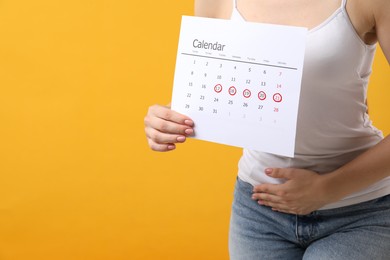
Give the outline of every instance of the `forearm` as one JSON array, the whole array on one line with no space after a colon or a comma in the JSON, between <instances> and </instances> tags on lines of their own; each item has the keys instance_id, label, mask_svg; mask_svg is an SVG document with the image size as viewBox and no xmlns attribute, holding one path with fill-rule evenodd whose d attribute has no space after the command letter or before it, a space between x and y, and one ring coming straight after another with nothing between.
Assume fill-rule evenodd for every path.
<instances>
[{"instance_id":1,"label":"forearm","mask_svg":"<svg viewBox=\"0 0 390 260\"><path fill-rule=\"evenodd\" d=\"M389 176L390 176L390 136L388 136L375 146L348 163L333 172L323 176L325 180L324 184L325 188L328 192L331 201L336 201L355 192L357 192Z\"/></svg>"},{"instance_id":2,"label":"forearm","mask_svg":"<svg viewBox=\"0 0 390 260\"><path fill-rule=\"evenodd\" d=\"M388 136L378 144L349 163L340 168L334 172L324 176L328 181L326 181L328 190L332 191L334 201L340 199L350 194L363 189L374 183L379 181L384 178L390 176L390 136ZM375 34L381 46L388 61L390 58L390 37L389 33L390 25L390 16L388 15L390 8L390 1L384 0L379 0L370 2L372 6L371 10L373 14L370 13L375 22L372 29L375 30Z\"/></svg>"}]
</instances>

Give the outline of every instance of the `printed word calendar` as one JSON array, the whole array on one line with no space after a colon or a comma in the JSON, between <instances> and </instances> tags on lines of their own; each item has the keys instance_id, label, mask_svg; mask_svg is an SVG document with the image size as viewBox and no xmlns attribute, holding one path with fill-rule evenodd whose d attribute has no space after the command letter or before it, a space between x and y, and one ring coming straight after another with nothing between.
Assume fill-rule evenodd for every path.
<instances>
[{"instance_id":1,"label":"printed word calendar","mask_svg":"<svg viewBox=\"0 0 390 260\"><path fill-rule=\"evenodd\" d=\"M208 18L183 16L178 47L172 99L172 109L193 118L195 134L194 138L266 152L294 158L294 153L297 119L307 28L234 21Z\"/></svg>"}]
</instances>

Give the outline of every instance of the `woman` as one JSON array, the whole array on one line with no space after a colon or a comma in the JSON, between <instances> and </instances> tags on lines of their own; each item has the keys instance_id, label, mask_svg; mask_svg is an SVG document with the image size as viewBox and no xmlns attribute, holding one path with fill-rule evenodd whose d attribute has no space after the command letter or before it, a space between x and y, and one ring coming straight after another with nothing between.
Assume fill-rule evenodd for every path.
<instances>
[{"instance_id":1,"label":"woman","mask_svg":"<svg viewBox=\"0 0 390 260\"><path fill-rule=\"evenodd\" d=\"M381 132L371 125L367 112L366 99L367 85L377 41L381 46L387 59L390 59L390 0L292 0L195 0L195 14L198 16L256 22L300 26L309 28L307 39L297 130L295 158L288 158L244 149L240 162L231 219L229 246L231 259L390 259L390 137L383 138ZM194 122L186 116L177 113L164 106L155 105L150 107L145 119L145 130L150 148L157 151L169 151L176 148L176 144L185 142L186 137L194 134Z\"/></svg>"}]
</instances>

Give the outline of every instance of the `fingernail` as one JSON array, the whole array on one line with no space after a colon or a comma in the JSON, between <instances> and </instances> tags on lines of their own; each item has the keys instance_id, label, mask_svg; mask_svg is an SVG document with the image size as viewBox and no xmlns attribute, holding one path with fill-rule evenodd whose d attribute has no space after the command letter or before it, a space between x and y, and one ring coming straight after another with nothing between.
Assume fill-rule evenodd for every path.
<instances>
[{"instance_id":1,"label":"fingernail","mask_svg":"<svg viewBox=\"0 0 390 260\"><path fill-rule=\"evenodd\" d=\"M184 130L185 134L189 135L193 135L194 131L195 130L189 128L185 130L185 132Z\"/></svg>"},{"instance_id":2,"label":"fingernail","mask_svg":"<svg viewBox=\"0 0 390 260\"><path fill-rule=\"evenodd\" d=\"M195 123L191 120L185 120L184 123L189 126L193 126L194 124Z\"/></svg>"},{"instance_id":3,"label":"fingernail","mask_svg":"<svg viewBox=\"0 0 390 260\"><path fill-rule=\"evenodd\" d=\"M186 139L187 138L183 136L179 136L178 138L177 136L177 141L180 142L184 142Z\"/></svg>"},{"instance_id":4,"label":"fingernail","mask_svg":"<svg viewBox=\"0 0 390 260\"><path fill-rule=\"evenodd\" d=\"M271 174L272 172L272 168L268 168L266 169L265 170L266 175L267 174Z\"/></svg>"},{"instance_id":5,"label":"fingernail","mask_svg":"<svg viewBox=\"0 0 390 260\"><path fill-rule=\"evenodd\" d=\"M175 145L168 145L167 149L168 147L168 150L174 150L176 148Z\"/></svg>"}]
</instances>

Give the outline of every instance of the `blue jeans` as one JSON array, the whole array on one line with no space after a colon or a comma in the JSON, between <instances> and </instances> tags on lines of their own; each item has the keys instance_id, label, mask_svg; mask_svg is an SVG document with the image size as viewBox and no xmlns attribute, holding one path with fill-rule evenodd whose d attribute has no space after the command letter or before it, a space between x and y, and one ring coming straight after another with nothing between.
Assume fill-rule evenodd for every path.
<instances>
[{"instance_id":1,"label":"blue jeans","mask_svg":"<svg viewBox=\"0 0 390 260\"><path fill-rule=\"evenodd\" d=\"M252 190L253 186L239 179L236 184L231 218L229 238L229 252L232 260L266 260L270 259L287 260L304 259L309 260L350 260L373 260L390 259L390 195L366 202L341 208L317 211L305 216L287 214L276 212L265 206L261 206L251 199Z\"/></svg>"}]
</instances>

